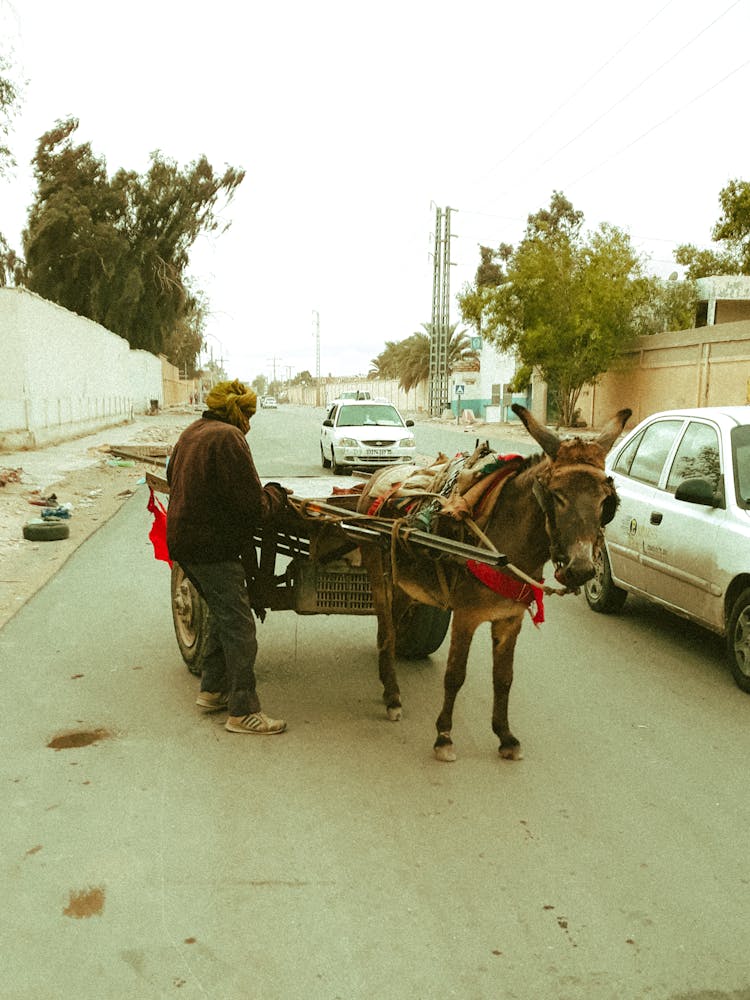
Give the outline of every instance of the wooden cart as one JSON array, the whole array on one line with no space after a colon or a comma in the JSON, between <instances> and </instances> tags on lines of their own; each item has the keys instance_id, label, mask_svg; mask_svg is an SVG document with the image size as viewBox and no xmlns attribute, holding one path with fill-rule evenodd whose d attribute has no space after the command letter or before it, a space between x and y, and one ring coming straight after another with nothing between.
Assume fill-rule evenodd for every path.
<instances>
[{"instance_id":1,"label":"wooden cart","mask_svg":"<svg viewBox=\"0 0 750 1000\"><path fill-rule=\"evenodd\" d=\"M357 493L333 493L331 479L320 477L298 477L280 480L284 486L293 490L287 509L254 534L252 550L245 554L244 559L253 563L252 603L258 612L290 610L298 614L374 615L369 576L360 564L359 546L373 543L389 548L393 543L394 522L389 519L356 513ZM182 656L190 672L200 675L208 632L208 608L177 562L172 567L171 598L174 629ZM413 602L396 623L397 655L415 660L433 653L443 641L450 621L450 611ZM469 558L495 566L506 563L504 555L421 531L408 530L408 544L438 559L465 561ZM155 491L168 494L170 488L163 476L147 472L146 481ZM337 491L354 485L357 481L337 478Z\"/></svg>"}]
</instances>

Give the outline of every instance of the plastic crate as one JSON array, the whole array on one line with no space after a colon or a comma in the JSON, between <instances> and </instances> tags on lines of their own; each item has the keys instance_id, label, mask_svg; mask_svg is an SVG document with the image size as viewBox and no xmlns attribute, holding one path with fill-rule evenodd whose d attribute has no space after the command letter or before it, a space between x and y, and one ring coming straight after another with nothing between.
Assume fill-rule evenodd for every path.
<instances>
[{"instance_id":1,"label":"plastic crate","mask_svg":"<svg viewBox=\"0 0 750 1000\"><path fill-rule=\"evenodd\" d=\"M373 614L374 610L369 579L366 571L359 567L353 567L344 562L335 562L323 567L310 562L296 562L293 575L295 599L295 611L299 614Z\"/></svg>"}]
</instances>

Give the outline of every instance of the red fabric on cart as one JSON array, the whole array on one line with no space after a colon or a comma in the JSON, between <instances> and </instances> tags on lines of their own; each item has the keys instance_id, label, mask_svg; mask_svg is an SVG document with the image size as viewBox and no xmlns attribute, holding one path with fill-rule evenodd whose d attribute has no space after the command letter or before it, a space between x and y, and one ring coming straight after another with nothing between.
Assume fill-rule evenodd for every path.
<instances>
[{"instance_id":1,"label":"red fabric on cart","mask_svg":"<svg viewBox=\"0 0 750 1000\"><path fill-rule=\"evenodd\" d=\"M169 556L166 533L167 513L163 505L155 495L153 488L149 487L150 493L147 509L153 516L153 522L148 536L153 546L155 559L166 562L172 567L172 561Z\"/></svg>"}]
</instances>

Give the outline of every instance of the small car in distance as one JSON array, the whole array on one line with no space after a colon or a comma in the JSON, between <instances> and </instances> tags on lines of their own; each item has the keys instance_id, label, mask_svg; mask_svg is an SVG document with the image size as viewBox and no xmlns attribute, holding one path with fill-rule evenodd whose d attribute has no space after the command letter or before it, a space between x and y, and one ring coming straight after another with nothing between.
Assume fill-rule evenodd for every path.
<instances>
[{"instance_id":1,"label":"small car in distance","mask_svg":"<svg viewBox=\"0 0 750 1000\"><path fill-rule=\"evenodd\" d=\"M276 398L272 396L262 396L260 402L261 408L269 408L276 409L278 404Z\"/></svg>"},{"instance_id":2,"label":"small car in distance","mask_svg":"<svg viewBox=\"0 0 750 1000\"><path fill-rule=\"evenodd\" d=\"M329 409L334 403L346 400L370 400L372 397L370 391L360 390L353 390L351 391L344 391L332 398L329 398L326 402L326 408Z\"/></svg>"},{"instance_id":3,"label":"small car in distance","mask_svg":"<svg viewBox=\"0 0 750 1000\"><path fill-rule=\"evenodd\" d=\"M648 416L611 449L606 463L620 498L619 510L606 529L605 542L598 559L596 576L585 585L586 601L594 611L608 613L620 611L628 593L638 594L724 637L730 669L739 688L750 694L750 406L728 406L665 411Z\"/></svg>"},{"instance_id":4,"label":"small car in distance","mask_svg":"<svg viewBox=\"0 0 750 1000\"><path fill-rule=\"evenodd\" d=\"M416 453L416 444L412 428L414 424L413 420L405 420L393 404L364 400L349 400L339 399L332 402L322 423L320 435L320 454L323 467L332 469L334 474L345 474L353 469L376 469L387 465L413 461Z\"/></svg>"}]
</instances>

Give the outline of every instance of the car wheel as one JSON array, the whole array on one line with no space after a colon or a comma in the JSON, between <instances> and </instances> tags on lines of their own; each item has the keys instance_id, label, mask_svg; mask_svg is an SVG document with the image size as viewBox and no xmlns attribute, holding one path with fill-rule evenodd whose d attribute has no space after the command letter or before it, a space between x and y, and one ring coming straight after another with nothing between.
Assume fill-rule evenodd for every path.
<instances>
[{"instance_id":1,"label":"car wheel","mask_svg":"<svg viewBox=\"0 0 750 1000\"><path fill-rule=\"evenodd\" d=\"M347 475L347 469L336 462L335 452L333 446L331 449L331 465L332 471L334 475Z\"/></svg>"},{"instance_id":2,"label":"car wheel","mask_svg":"<svg viewBox=\"0 0 750 1000\"><path fill-rule=\"evenodd\" d=\"M584 592L589 607L597 613L615 613L621 610L627 597L627 591L615 586L612 580L610 563L605 547L602 545L594 560L596 575L584 585Z\"/></svg>"},{"instance_id":3,"label":"car wheel","mask_svg":"<svg viewBox=\"0 0 750 1000\"><path fill-rule=\"evenodd\" d=\"M189 671L197 676L201 675L204 656L209 634L208 622L209 614L207 605L179 565L175 562L172 567L171 584L171 598L173 623L178 646L183 659Z\"/></svg>"},{"instance_id":4,"label":"car wheel","mask_svg":"<svg viewBox=\"0 0 750 1000\"><path fill-rule=\"evenodd\" d=\"M395 651L398 656L407 659L420 659L428 656L436 650L442 643L449 627L451 612L440 608L413 602L395 623L396 635Z\"/></svg>"},{"instance_id":5,"label":"car wheel","mask_svg":"<svg viewBox=\"0 0 750 1000\"><path fill-rule=\"evenodd\" d=\"M740 689L750 694L750 589L744 589L734 603L728 620L727 631L727 655L734 680Z\"/></svg>"},{"instance_id":6,"label":"car wheel","mask_svg":"<svg viewBox=\"0 0 750 1000\"><path fill-rule=\"evenodd\" d=\"M321 463L323 468L327 469L331 467L331 461L325 457L325 455L322 444L320 446L321 459Z\"/></svg>"}]
</instances>

